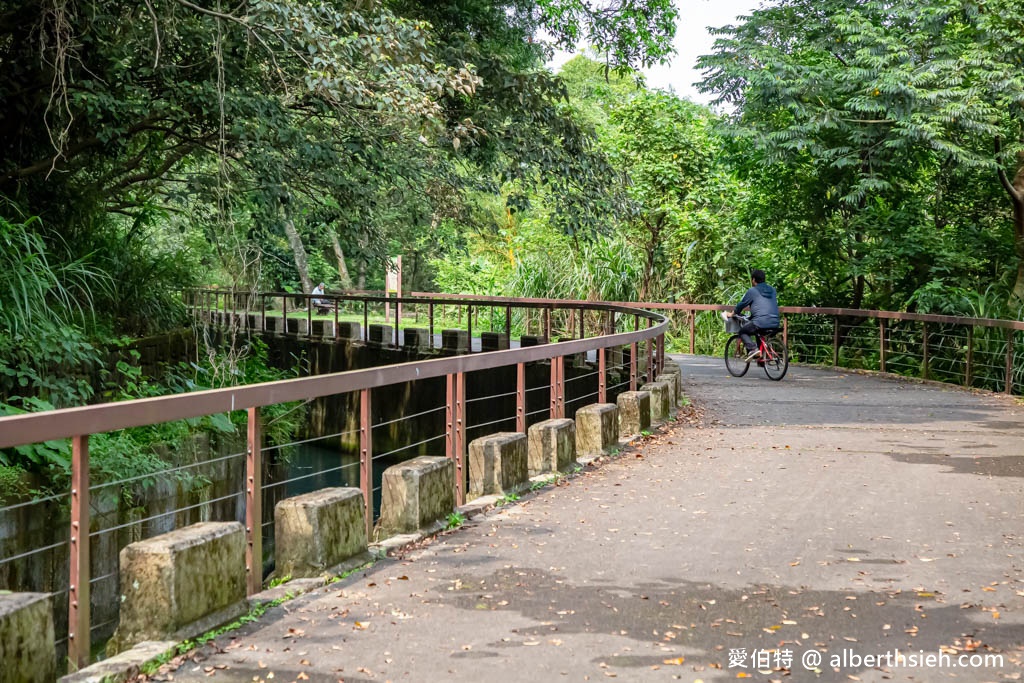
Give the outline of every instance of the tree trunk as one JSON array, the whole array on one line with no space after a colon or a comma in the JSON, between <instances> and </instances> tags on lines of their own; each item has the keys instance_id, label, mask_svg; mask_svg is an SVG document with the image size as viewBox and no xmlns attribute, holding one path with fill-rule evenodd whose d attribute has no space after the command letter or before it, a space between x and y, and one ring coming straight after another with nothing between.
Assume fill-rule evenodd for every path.
<instances>
[{"instance_id":1,"label":"tree trunk","mask_svg":"<svg viewBox=\"0 0 1024 683\"><path fill-rule=\"evenodd\" d=\"M1011 195L1013 210L1015 248L1017 259L1017 273L1014 287L1011 297L1011 309L1024 305L1024 151L1018 155L1018 170L1012 183L1012 187L1014 191Z\"/></svg>"},{"instance_id":2,"label":"tree trunk","mask_svg":"<svg viewBox=\"0 0 1024 683\"><path fill-rule=\"evenodd\" d=\"M292 250L302 287L303 292L307 294L311 293L313 288L309 275L308 268L308 257L300 236L297 231L292 220L287 215L284 224L285 232L289 243Z\"/></svg>"},{"instance_id":3,"label":"tree trunk","mask_svg":"<svg viewBox=\"0 0 1024 683\"><path fill-rule=\"evenodd\" d=\"M1012 310L1024 305L1024 150L1017 153L1016 162L1017 170L1011 183L1004 169L1000 166L998 173L1000 181L1010 198L1013 209L1013 221L1015 248L1017 260L1017 272L1014 287L1009 300L1009 306ZM998 160L1001 153L1001 138L995 137L995 151Z\"/></svg>"},{"instance_id":4,"label":"tree trunk","mask_svg":"<svg viewBox=\"0 0 1024 683\"><path fill-rule=\"evenodd\" d=\"M330 236L332 244L338 264L338 270L341 287L346 290L351 289L352 283L347 267L345 256L338 239L337 234L334 230L330 230Z\"/></svg>"}]
</instances>

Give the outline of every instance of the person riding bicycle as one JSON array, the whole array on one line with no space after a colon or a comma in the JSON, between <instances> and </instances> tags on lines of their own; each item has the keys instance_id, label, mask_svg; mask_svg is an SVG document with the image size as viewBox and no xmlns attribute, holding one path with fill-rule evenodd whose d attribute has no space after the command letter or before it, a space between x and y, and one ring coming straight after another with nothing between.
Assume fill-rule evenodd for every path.
<instances>
[{"instance_id":1,"label":"person riding bicycle","mask_svg":"<svg viewBox=\"0 0 1024 683\"><path fill-rule=\"evenodd\" d=\"M749 362L760 358L761 352L751 335L759 332L778 329L780 318L776 290L765 282L766 278L764 271L759 269L754 269L751 273L751 285L735 308L734 314L741 314L748 306L750 310L750 320L742 325L739 330L740 337L748 353L745 360Z\"/></svg>"}]
</instances>

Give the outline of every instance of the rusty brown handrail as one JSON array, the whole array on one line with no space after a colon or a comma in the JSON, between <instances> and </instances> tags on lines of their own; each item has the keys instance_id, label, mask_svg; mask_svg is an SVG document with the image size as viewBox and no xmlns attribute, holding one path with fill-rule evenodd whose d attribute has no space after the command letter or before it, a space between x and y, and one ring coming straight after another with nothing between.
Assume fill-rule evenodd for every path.
<instances>
[{"instance_id":1,"label":"rusty brown handrail","mask_svg":"<svg viewBox=\"0 0 1024 683\"><path fill-rule=\"evenodd\" d=\"M4 448L132 427L160 423L374 388L392 384L544 360L653 339L664 333L668 323L664 317L633 308L603 305L590 302L584 308L634 315L657 321L654 327L634 331L522 348L486 352L308 377L135 400L0 417L0 448ZM579 308L575 302L570 308Z\"/></svg>"},{"instance_id":2,"label":"rusty brown handrail","mask_svg":"<svg viewBox=\"0 0 1024 683\"><path fill-rule=\"evenodd\" d=\"M866 309L787 306L780 306L780 313L787 314L821 315L926 322L1000 328L1005 329L1024 330L1024 321L954 316L948 315ZM610 305L649 310L692 311L724 311L733 310L734 305L656 302L597 301L532 298L525 299L501 297L490 297L482 295L454 295L438 293L413 292L408 303L415 303L418 297L447 300L455 298L479 301L492 301L496 303L507 303L542 306L556 304L573 307L581 305Z\"/></svg>"},{"instance_id":3,"label":"rusty brown handrail","mask_svg":"<svg viewBox=\"0 0 1024 683\"><path fill-rule=\"evenodd\" d=\"M664 363L664 338L668 323L667 317L636 308L588 302L565 305L555 302L526 302L517 307L543 309L546 322L556 307L580 311L580 333L584 333L582 310L593 310L632 316L636 321L633 331L595 336L522 348L472 353L446 358L417 361L381 367L175 395L0 417L0 448L72 438L70 573L68 596L68 660L75 666L88 665L90 649L89 567L90 525L89 492L89 435L99 433L239 410L247 411L247 435L245 505L247 588L250 595L262 589L262 559L261 494L262 450L259 407L358 391L360 398L360 475L367 526L372 526L372 425L370 407L373 388L430 378L447 377L447 455L456 460L457 471L462 472L465 447L465 377L468 372L511 366L517 366L517 426L525 426L525 363L551 360L551 417L564 417L564 357L597 350L600 370L604 372L607 348L630 345L631 388L635 388L637 377L637 351L640 343L647 341L647 372L651 379ZM426 304L424 298L322 295L316 298L364 301L364 307L371 302ZM605 400L605 381L599 381L599 400ZM236 296L244 293L218 290L216 296ZM449 304L461 302L435 296L434 301ZM648 319L647 328L639 325L640 318ZM261 295L297 297L288 293ZM506 317L510 328L512 302ZM475 301L464 301L470 312ZM460 503L463 491L460 486L456 492Z\"/></svg>"},{"instance_id":4,"label":"rusty brown handrail","mask_svg":"<svg viewBox=\"0 0 1024 683\"><path fill-rule=\"evenodd\" d=\"M1015 332L1024 331L1024 321L881 310L793 306L782 306L779 311L783 316L784 339L788 341L788 316L798 315L825 316L833 318L832 365L839 366L840 330L839 319L879 320L879 370L886 373L889 351L886 341L887 321L921 322L922 330L921 348L922 362L922 377L931 379L928 324L963 326L967 328L966 357L964 361L963 384L972 386L973 374L974 327L1006 330L1005 353L1002 382L1004 393L1011 394L1015 392ZM662 311L686 311L689 329L689 352L695 353L695 336L696 314L703 311L726 311L734 309L733 305L654 302L590 302L567 300L565 304L575 306L591 303L606 303L612 305ZM478 301L511 302L520 304L549 305L563 300L543 299L520 299L474 295L455 295L420 292L412 292L413 297L442 298L456 297Z\"/></svg>"}]
</instances>

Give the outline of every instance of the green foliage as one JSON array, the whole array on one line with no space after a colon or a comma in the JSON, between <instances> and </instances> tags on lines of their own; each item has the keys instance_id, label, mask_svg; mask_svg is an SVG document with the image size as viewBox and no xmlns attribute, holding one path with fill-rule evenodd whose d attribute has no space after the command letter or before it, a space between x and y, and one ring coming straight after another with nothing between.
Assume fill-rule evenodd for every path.
<instances>
[{"instance_id":1,"label":"green foliage","mask_svg":"<svg viewBox=\"0 0 1024 683\"><path fill-rule=\"evenodd\" d=\"M498 499L495 504L499 507L512 503L517 502L520 498L519 494L510 492L505 494Z\"/></svg>"},{"instance_id":2,"label":"green foliage","mask_svg":"<svg viewBox=\"0 0 1024 683\"><path fill-rule=\"evenodd\" d=\"M714 53L699 61L708 73L702 88L737 108L729 130L737 140L738 166L755 190L741 225L756 226L768 245L751 250L747 260L762 263L784 278L780 291L801 302L825 305L901 307L910 303L917 288L935 279L977 290L1016 271L1009 217L996 172L1006 163L996 153L995 139L1005 137L1015 153L1022 142L1020 44L1007 38L1020 23L1018 11L1001 2L980 11L975 4L958 0L842 3L789 0L756 10L743 24L719 29Z\"/></svg>"},{"instance_id":3,"label":"green foliage","mask_svg":"<svg viewBox=\"0 0 1024 683\"><path fill-rule=\"evenodd\" d=\"M456 529L466 522L466 517L460 512L456 511L448 514L446 520L446 530L452 530Z\"/></svg>"}]
</instances>

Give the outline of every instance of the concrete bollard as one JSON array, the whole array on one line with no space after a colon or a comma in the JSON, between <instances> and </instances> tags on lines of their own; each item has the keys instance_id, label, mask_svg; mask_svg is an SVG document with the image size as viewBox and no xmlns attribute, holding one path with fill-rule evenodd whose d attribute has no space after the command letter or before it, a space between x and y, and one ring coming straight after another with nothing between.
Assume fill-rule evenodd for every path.
<instances>
[{"instance_id":1,"label":"concrete bollard","mask_svg":"<svg viewBox=\"0 0 1024 683\"><path fill-rule=\"evenodd\" d=\"M368 338L367 343L371 345L380 346L387 346L391 345L394 338L394 327L390 325L380 324L369 324L368 331Z\"/></svg>"},{"instance_id":2,"label":"concrete bollard","mask_svg":"<svg viewBox=\"0 0 1024 683\"><path fill-rule=\"evenodd\" d=\"M290 576L294 578L319 576L343 561L366 551L367 542L362 491L356 488L328 488L285 499L275 505L275 563L277 576Z\"/></svg>"},{"instance_id":3,"label":"concrete bollard","mask_svg":"<svg viewBox=\"0 0 1024 683\"><path fill-rule=\"evenodd\" d=\"M408 351L422 351L431 348L431 342L428 329L422 328L405 328L403 331L403 348Z\"/></svg>"},{"instance_id":4,"label":"concrete bollard","mask_svg":"<svg viewBox=\"0 0 1024 683\"><path fill-rule=\"evenodd\" d=\"M543 421L530 426L528 430L528 473L530 477L564 470L570 467L576 458L576 424L573 419L557 418Z\"/></svg>"},{"instance_id":5,"label":"concrete bollard","mask_svg":"<svg viewBox=\"0 0 1024 683\"><path fill-rule=\"evenodd\" d=\"M663 374L674 374L676 382L676 393L677 397L683 395L682 371L676 362L671 360L666 360L663 371Z\"/></svg>"},{"instance_id":6,"label":"concrete bollard","mask_svg":"<svg viewBox=\"0 0 1024 683\"><path fill-rule=\"evenodd\" d=\"M441 336L442 338L442 350L449 353L462 354L469 352L469 338L468 331L459 329L442 330Z\"/></svg>"},{"instance_id":7,"label":"concrete bollard","mask_svg":"<svg viewBox=\"0 0 1024 683\"><path fill-rule=\"evenodd\" d=\"M617 445L619 436L618 423L618 407L613 404L592 404L580 408L576 413L576 448L578 456L593 456L602 454Z\"/></svg>"},{"instance_id":8,"label":"concrete bollard","mask_svg":"<svg viewBox=\"0 0 1024 683\"><path fill-rule=\"evenodd\" d=\"M669 419L671 411L670 401L669 386L667 382L655 381L643 385L639 390L651 392L651 420L652 424Z\"/></svg>"},{"instance_id":9,"label":"concrete bollard","mask_svg":"<svg viewBox=\"0 0 1024 683\"><path fill-rule=\"evenodd\" d=\"M617 399L617 404L619 411L619 417L620 433L624 435L633 435L640 434L651 426L651 394L647 391L629 391L618 394Z\"/></svg>"},{"instance_id":10,"label":"concrete bollard","mask_svg":"<svg viewBox=\"0 0 1024 683\"><path fill-rule=\"evenodd\" d=\"M481 351L490 351L505 350L510 348L509 343L509 339L507 335L503 333L491 332L481 332Z\"/></svg>"},{"instance_id":11,"label":"concrete bollard","mask_svg":"<svg viewBox=\"0 0 1024 683\"><path fill-rule=\"evenodd\" d=\"M667 373L657 375L656 381L666 383L668 389L669 395L670 406L675 407L679 406L678 397L679 396L677 381L678 375Z\"/></svg>"},{"instance_id":12,"label":"concrete bollard","mask_svg":"<svg viewBox=\"0 0 1024 683\"><path fill-rule=\"evenodd\" d=\"M56 680L55 638L54 634L53 611L50 594L38 593L0 591L0 681L35 683L49 683Z\"/></svg>"},{"instance_id":13,"label":"concrete bollard","mask_svg":"<svg viewBox=\"0 0 1024 683\"><path fill-rule=\"evenodd\" d=\"M382 479L382 501L379 528L386 535L412 533L444 518L455 509L454 489L455 479L454 461L443 457L420 456L388 468L384 471Z\"/></svg>"},{"instance_id":14,"label":"concrete bollard","mask_svg":"<svg viewBox=\"0 0 1024 683\"><path fill-rule=\"evenodd\" d=\"M120 553L121 608L118 628L108 646L109 655L143 641L187 638L233 619L247 611L246 592L245 538L243 525L236 522L203 522L125 546Z\"/></svg>"},{"instance_id":15,"label":"concrete bollard","mask_svg":"<svg viewBox=\"0 0 1024 683\"><path fill-rule=\"evenodd\" d=\"M353 322L339 321L337 328L337 338L345 340L360 340L362 337L362 333L361 324L357 322Z\"/></svg>"},{"instance_id":16,"label":"concrete bollard","mask_svg":"<svg viewBox=\"0 0 1024 683\"><path fill-rule=\"evenodd\" d=\"M519 489L528 481L527 434L515 432L502 432L473 440L469 445L469 499L486 495L499 495Z\"/></svg>"},{"instance_id":17,"label":"concrete bollard","mask_svg":"<svg viewBox=\"0 0 1024 683\"><path fill-rule=\"evenodd\" d=\"M520 339L520 347L522 348L547 344L548 340L544 336L532 335L522 335Z\"/></svg>"},{"instance_id":18,"label":"concrete bollard","mask_svg":"<svg viewBox=\"0 0 1024 683\"><path fill-rule=\"evenodd\" d=\"M307 320L303 318L288 318L286 321L286 332L290 334L305 335L307 334Z\"/></svg>"},{"instance_id":19,"label":"concrete bollard","mask_svg":"<svg viewBox=\"0 0 1024 683\"><path fill-rule=\"evenodd\" d=\"M312 322L312 336L317 337L321 337L332 338L334 335L334 325L333 321L327 320L314 320Z\"/></svg>"}]
</instances>

